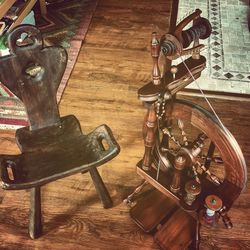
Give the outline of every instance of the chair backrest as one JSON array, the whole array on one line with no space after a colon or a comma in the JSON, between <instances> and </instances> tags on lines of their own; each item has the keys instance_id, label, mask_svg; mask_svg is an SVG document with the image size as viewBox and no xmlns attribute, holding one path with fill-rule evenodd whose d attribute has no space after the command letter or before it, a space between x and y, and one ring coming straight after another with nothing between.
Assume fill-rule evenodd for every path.
<instances>
[{"instance_id":1,"label":"chair backrest","mask_svg":"<svg viewBox=\"0 0 250 250\"><path fill-rule=\"evenodd\" d=\"M63 47L43 47L43 42L41 33L35 26L29 25L20 25L13 30L8 36L7 40L10 51L10 55L6 56L0 58L0 81L22 101L25 107L30 125L30 130L34 130L61 123L60 122L60 117L56 98L56 94L67 64L67 53ZM20 44L18 42L21 36L26 36L25 40L30 42L26 45Z\"/></svg>"}]
</instances>

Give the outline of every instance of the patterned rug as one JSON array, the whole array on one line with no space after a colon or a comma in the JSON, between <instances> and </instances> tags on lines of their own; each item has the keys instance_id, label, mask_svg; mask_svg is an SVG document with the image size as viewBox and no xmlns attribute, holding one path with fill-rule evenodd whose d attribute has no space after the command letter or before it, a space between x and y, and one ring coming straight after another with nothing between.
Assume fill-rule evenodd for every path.
<instances>
[{"instance_id":1,"label":"patterned rug","mask_svg":"<svg viewBox=\"0 0 250 250\"><path fill-rule=\"evenodd\" d=\"M36 25L42 32L45 45L49 46L52 45L60 45L67 49L68 55L68 62L66 70L59 87L57 94L57 100L60 101L70 75L74 66L83 41L87 32L91 19L96 7L98 0L47 0L47 15L42 17L40 15L36 15ZM27 125L27 119L24 107L21 101L0 83L0 129L15 129Z\"/></svg>"},{"instance_id":2,"label":"patterned rug","mask_svg":"<svg viewBox=\"0 0 250 250\"><path fill-rule=\"evenodd\" d=\"M248 24L249 8L248 1L238 0L231 1L225 0L201 0L197 1L189 0L179 0L179 19L191 10L198 8L202 10L202 15L210 20L213 30L211 35L207 42L205 42L207 48L203 53L207 59L207 68L198 81L200 87L204 90L221 92L227 94L250 94L250 33L248 29ZM194 82L187 87L190 89L198 89Z\"/></svg>"}]
</instances>

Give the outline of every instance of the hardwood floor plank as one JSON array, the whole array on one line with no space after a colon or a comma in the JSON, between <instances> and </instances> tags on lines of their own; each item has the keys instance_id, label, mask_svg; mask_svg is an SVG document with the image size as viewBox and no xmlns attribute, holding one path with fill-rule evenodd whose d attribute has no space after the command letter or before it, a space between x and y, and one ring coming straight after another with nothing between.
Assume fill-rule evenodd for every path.
<instances>
[{"instance_id":1,"label":"hardwood floor plank","mask_svg":"<svg viewBox=\"0 0 250 250\"><path fill-rule=\"evenodd\" d=\"M129 208L121 201L141 183L141 179L136 173L136 165L143 155L143 144L141 128L145 110L137 97L137 90L151 78L152 60L150 54L150 39L152 31L158 31L161 35L168 30L171 5L172 1L168 0L130 0L126 1L108 0L100 0L76 64L60 104L60 115L74 114L80 121L84 132L88 133L101 124L106 123L112 130L114 135L121 147L121 153L112 161L98 168L114 202L114 207L106 210L102 208L89 174L79 174L56 181L47 185L42 188L42 205L44 228L44 236L34 241L28 238L29 191L4 191L0 189L0 249L105 249L109 250L126 249L132 250L159 249L153 241L152 236L141 231L129 217ZM212 230L202 227L201 233L202 241L202 249L248 249L250 245L249 225L250 191L249 186L245 193L241 195L229 213L234 226L231 230L221 228ZM240 144L248 166L250 161L250 147L249 132L250 118L249 114L250 102L245 102L211 99L212 104L224 123L229 128ZM1 131L0 150L1 154L15 154L19 152L14 139L15 131ZM184 96L184 98L196 102L205 107L208 106L202 98Z\"/></svg>"}]
</instances>

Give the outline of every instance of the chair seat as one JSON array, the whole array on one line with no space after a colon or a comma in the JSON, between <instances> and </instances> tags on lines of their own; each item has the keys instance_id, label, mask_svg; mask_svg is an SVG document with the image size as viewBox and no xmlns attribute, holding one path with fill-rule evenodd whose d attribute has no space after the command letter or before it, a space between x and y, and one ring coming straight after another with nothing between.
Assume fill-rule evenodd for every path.
<instances>
[{"instance_id":1,"label":"chair seat","mask_svg":"<svg viewBox=\"0 0 250 250\"><path fill-rule=\"evenodd\" d=\"M89 170L92 167L97 167L115 157L119 152L119 147L114 138L109 127L105 125L101 125L88 135L84 135L78 132L75 134L73 129L71 135L66 137L63 132L59 136L55 125L49 129L47 128L35 132L37 140L32 143L33 147L30 147L28 142L35 134L25 128L18 132L19 142L23 141L22 154L13 156L9 155L1 155L1 169L2 187L5 189L25 189L39 186L58 179L72 174ZM68 125L73 123L64 121L75 121L73 116L61 119L64 126L64 130L68 130L68 127L72 128L73 127ZM27 133L31 133L32 137L27 140ZM44 140L43 135L51 139ZM61 125L59 129L63 129ZM54 134L54 138L50 135ZM48 143L45 147L44 143ZM104 146L108 144L107 148ZM106 143L103 142L105 139Z\"/></svg>"}]
</instances>

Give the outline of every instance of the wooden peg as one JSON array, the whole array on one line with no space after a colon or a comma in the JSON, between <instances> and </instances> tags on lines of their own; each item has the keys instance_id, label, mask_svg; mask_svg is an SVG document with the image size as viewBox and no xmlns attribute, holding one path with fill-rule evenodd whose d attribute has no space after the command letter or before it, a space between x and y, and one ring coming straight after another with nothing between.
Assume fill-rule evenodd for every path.
<instances>
[{"instance_id":1,"label":"wooden peg","mask_svg":"<svg viewBox=\"0 0 250 250\"><path fill-rule=\"evenodd\" d=\"M224 224L226 228L230 229L234 226L233 225L228 215L227 216L226 208L224 205L218 212L219 214L222 218Z\"/></svg>"},{"instance_id":2,"label":"wooden peg","mask_svg":"<svg viewBox=\"0 0 250 250\"><path fill-rule=\"evenodd\" d=\"M159 60L160 50L160 45L159 41L157 37L157 33L155 32L152 33L151 46L151 54L153 61L153 65L152 76L153 84L155 85L159 85L160 83L161 74L160 72L158 60Z\"/></svg>"},{"instance_id":3,"label":"wooden peg","mask_svg":"<svg viewBox=\"0 0 250 250\"><path fill-rule=\"evenodd\" d=\"M176 76L176 74L178 71L178 70L177 66L171 66L170 72L171 72L173 76L173 80L175 80Z\"/></svg>"}]
</instances>

